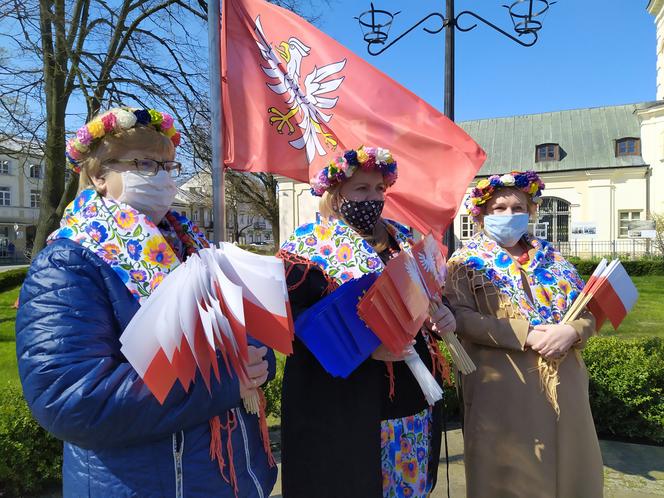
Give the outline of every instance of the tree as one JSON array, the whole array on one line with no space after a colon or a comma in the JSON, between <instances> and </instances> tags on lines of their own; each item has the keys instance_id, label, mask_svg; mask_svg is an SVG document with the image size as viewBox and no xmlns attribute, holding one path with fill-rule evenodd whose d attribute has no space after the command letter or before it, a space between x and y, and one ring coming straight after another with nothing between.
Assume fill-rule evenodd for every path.
<instances>
[{"instance_id":1,"label":"tree","mask_svg":"<svg viewBox=\"0 0 664 498\"><path fill-rule=\"evenodd\" d=\"M279 213L278 190L278 181L274 175L267 173L242 173L227 169L226 172L227 192L230 190L236 198L245 203L249 204L253 213L269 221L271 225L272 237L276 248L279 247L280 240L279 231Z\"/></svg>"},{"instance_id":2,"label":"tree","mask_svg":"<svg viewBox=\"0 0 664 498\"><path fill-rule=\"evenodd\" d=\"M192 160L195 168L200 169L200 161L210 157L199 152L207 145L194 139L198 128L207 129L209 122L207 66L207 2L203 0L0 0L0 33L7 48L0 56L0 104L9 123L2 128L10 130L32 149L38 148L43 154L45 165L39 219L33 249L34 255L42 248L49 233L57 227L65 209L76 193L78 182L76 174L65 183L65 143L72 130L67 125L75 121L76 128L105 108L120 104L159 108L174 114L185 139L177 154ZM277 4L300 13L309 0L273 0ZM210 160L201 168L209 170ZM267 185L260 178L258 184Z\"/></svg>"},{"instance_id":3,"label":"tree","mask_svg":"<svg viewBox=\"0 0 664 498\"><path fill-rule=\"evenodd\" d=\"M652 214L652 218L655 222L655 233L656 231L655 240L655 245L660 255L660 256L664 257L664 214L658 213Z\"/></svg>"},{"instance_id":4,"label":"tree","mask_svg":"<svg viewBox=\"0 0 664 498\"><path fill-rule=\"evenodd\" d=\"M187 114L192 105L206 96L205 73L196 55L205 50L200 42L190 35L193 23L200 27L199 32L205 32L205 4L186 0L0 0L0 29L14 56L0 61L0 95L3 107L6 100L30 110L30 115L10 114L8 118L22 138L41 148L45 164L39 219L34 243L33 254L42 248L49 233L57 227L66 206L74 197L78 182L75 174L65 186L65 151L68 117L78 116L77 124L90 119L103 108L122 103L148 107L155 106L168 110L180 119Z\"/></svg>"}]
</instances>

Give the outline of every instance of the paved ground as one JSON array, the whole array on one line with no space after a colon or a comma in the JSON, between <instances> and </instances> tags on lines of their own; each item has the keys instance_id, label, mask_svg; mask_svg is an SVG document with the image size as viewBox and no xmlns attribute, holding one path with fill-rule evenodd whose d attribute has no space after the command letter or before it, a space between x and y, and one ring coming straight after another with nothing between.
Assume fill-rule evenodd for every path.
<instances>
[{"instance_id":1,"label":"paved ground","mask_svg":"<svg viewBox=\"0 0 664 498\"><path fill-rule=\"evenodd\" d=\"M604 461L605 485L605 498L647 498L664 497L664 447L660 447L623 443L611 441L600 441ZM448 431L450 498L465 497L465 476L463 462L463 443L460 429ZM438 484L431 498L447 498L446 464L443 456L439 469ZM281 498L281 493L279 478L271 496L275 498Z\"/></svg>"}]
</instances>

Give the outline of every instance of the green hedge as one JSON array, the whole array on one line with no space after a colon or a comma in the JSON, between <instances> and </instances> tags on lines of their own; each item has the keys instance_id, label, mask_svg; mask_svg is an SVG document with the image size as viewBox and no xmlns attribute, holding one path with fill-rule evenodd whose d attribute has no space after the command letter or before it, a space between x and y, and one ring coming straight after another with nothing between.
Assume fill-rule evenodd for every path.
<instances>
[{"instance_id":1,"label":"green hedge","mask_svg":"<svg viewBox=\"0 0 664 498\"><path fill-rule=\"evenodd\" d=\"M590 401L597 430L600 435L628 441L664 444L664 341L660 338L625 340L609 337L598 337L590 340L583 354L590 377ZM39 427L32 417L18 387L8 385L0 390L0 496L22 496L35 493L52 485L60 480L62 444ZM277 355L277 375L266 387L265 392L268 403L267 413L280 417L281 405L281 387L285 357ZM448 419L458 417L459 409L454 386L446 386L445 393Z\"/></svg>"},{"instance_id":2,"label":"green hedge","mask_svg":"<svg viewBox=\"0 0 664 498\"><path fill-rule=\"evenodd\" d=\"M62 443L43 430L33 418L18 386L8 384L0 389L0 496L20 496L33 495L58 483L61 478L62 452Z\"/></svg>"},{"instance_id":3,"label":"green hedge","mask_svg":"<svg viewBox=\"0 0 664 498\"><path fill-rule=\"evenodd\" d=\"M275 378L266 385L264 389L267 404L266 411L266 415L272 415L279 418L281 417L281 389L283 378L283 374L285 363L285 356L279 353L276 353L277 367Z\"/></svg>"},{"instance_id":4,"label":"green hedge","mask_svg":"<svg viewBox=\"0 0 664 498\"><path fill-rule=\"evenodd\" d=\"M664 258L651 258L653 259L631 260L621 260L622 264L630 276L664 275ZM581 275L591 275L600 260L584 260L573 257L567 259L573 264Z\"/></svg>"},{"instance_id":5,"label":"green hedge","mask_svg":"<svg viewBox=\"0 0 664 498\"><path fill-rule=\"evenodd\" d=\"M596 337L589 341L583 355L590 377L590 401L597 431L601 435L626 440L664 444L664 340L657 338L626 340L610 337Z\"/></svg>"},{"instance_id":6,"label":"green hedge","mask_svg":"<svg viewBox=\"0 0 664 498\"><path fill-rule=\"evenodd\" d=\"M0 272L0 293L10 289L22 284L26 276L29 267L21 268Z\"/></svg>"},{"instance_id":7,"label":"green hedge","mask_svg":"<svg viewBox=\"0 0 664 498\"><path fill-rule=\"evenodd\" d=\"M590 402L597 431L601 436L636 442L664 444L664 341L660 338L623 340L611 337L596 337L589 340L583 355L590 377ZM281 405L280 394L284 357L278 354L278 372L276 378L269 383L265 390L268 401L268 413L279 417ZM459 417L459 402L452 377L452 385L445 387L445 398L448 418L453 419ZM441 343L441 348L449 360L449 354Z\"/></svg>"}]
</instances>

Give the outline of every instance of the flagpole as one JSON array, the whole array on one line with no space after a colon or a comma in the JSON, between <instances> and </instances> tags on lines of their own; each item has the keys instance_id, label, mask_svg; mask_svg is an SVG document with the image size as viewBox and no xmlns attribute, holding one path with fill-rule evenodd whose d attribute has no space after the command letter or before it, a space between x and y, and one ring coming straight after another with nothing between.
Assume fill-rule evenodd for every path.
<instances>
[{"instance_id":1,"label":"flagpole","mask_svg":"<svg viewBox=\"0 0 664 498\"><path fill-rule=\"evenodd\" d=\"M209 62L210 103L211 123L211 148L212 152L211 165L213 197L213 234L215 242L224 241L225 225L225 207L224 184L222 114L220 36L221 25L220 20L220 5L222 0L208 0L208 28Z\"/></svg>"}]
</instances>

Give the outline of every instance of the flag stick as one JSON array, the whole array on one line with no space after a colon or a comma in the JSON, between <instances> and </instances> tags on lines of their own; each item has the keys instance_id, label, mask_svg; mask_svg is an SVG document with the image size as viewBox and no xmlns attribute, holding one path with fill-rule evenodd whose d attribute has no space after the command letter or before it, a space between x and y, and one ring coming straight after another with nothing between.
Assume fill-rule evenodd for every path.
<instances>
[{"instance_id":1,"label":"flag stick","mask_svg":"<svg viewBox=\"0 0 664 498\"><path fill-rule=\"evenodd\" d=\"M224 241L225 216L223 149L222 106L221 77L220 12L221 0L208 0L208 33L209 55L210 107L211 117L211 148L212 152L211 165L213 196L213 226L214 242Z\"/></svg>"}]
</instances>

